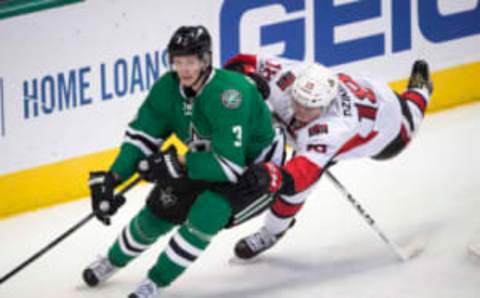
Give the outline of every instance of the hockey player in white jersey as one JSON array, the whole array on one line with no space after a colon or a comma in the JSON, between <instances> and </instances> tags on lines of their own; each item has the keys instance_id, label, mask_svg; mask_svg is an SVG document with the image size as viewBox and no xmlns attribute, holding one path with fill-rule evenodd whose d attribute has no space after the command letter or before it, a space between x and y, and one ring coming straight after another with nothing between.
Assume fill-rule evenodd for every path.
<instances>
[{"instance_id":1,"label":"hockey player in white jersey","mask_svg":"<svg viewBox=\"0 0 480 298\"><path fill-rule=\"evenodd\" d=\"M279 58L240 54L228 60L225 67L233 70L240 71L254 79L268 102L276 119L286 128L289 134L289 142L294 151L294 156L282 167L271 162L255 165L248 169L239 181L237 188L238 196L260 196L274 193L276 197L267 213L264 225L259 231L240 240L235 247L235 254L241 259L249 259L272 247L295 222L295 217L302 207L309 194L329 166L343 159L369 157L378 160L384 160L394 157L406 147L415 135L423 119L432 91L432 84L427 63L421 59L414 63L406 91L400 95L395 93L387 84L367 77L356 76L344 73L334 73L322 65L305 63Z\"/></svg>"}]
</instances>

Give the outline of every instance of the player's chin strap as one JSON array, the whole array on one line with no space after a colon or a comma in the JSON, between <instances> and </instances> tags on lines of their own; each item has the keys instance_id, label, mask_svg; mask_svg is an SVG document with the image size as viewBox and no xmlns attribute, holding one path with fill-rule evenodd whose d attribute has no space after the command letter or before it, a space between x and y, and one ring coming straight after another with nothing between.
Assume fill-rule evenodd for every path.
<instances>
[{"instance_id":1,"label":"player's chin strap","mask_svg":"<svg viewBox=\"0 0 480 298\"><path fill-rule=\"evenodd\" d=\"M205 84L209 77L213 69L211 65L208 65L206 68L201 71L198 77L192 85L193 86L194 86L198 83L201 82L200 87L201 87Z\"/></svg>"},{"instance_id":2,"label":"player's chin strap","mask_svg":"<svg viewBox=\"0 0 480 298\"><path fill-rule=\"evenodd\" d=\"M212 71L212 66L210 65L205 68L205 69L201 71L198 77L192 85L194 87L197 83L201 82L200 87L197 89L200 90L202 88L208 79ZM183 90L187 98L193 99L197 93L191 86L189 87L183 87Z\"/></svg>"},{"instance_id":3,"label":"player's chin strap","mask_svg":"<svg viewBox=\"0 0 480 298\"><path fill-rule=\"evenodd\" d=\"M201 70L198 77L192 85L193 86L194 86L198 83L201 82L199 90L202 87L208 79L212 71L211 57L211 53L209 54L204 52L202 56L199 56L200 59L207 64L207 65L208 66ZM210 55L210 57L207 56Z\"/></svg>"}]
</instances>

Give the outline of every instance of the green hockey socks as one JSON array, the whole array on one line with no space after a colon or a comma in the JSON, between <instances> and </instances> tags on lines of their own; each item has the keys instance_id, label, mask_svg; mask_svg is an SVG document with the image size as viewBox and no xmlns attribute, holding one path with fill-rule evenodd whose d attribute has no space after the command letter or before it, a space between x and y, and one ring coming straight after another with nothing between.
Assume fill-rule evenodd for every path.
<instances>
[{"instance_id":1,"label":"green hockey socks","mask_svg":"<svg viewBox=\"0 0 480 298\"><path fill-rule=\"evenodd\" d=\"M185 269L193 263L207 247L213 237L225 226L231 214L231 208L229 202L219 194L207 191L201 194L190 210L187 220L171 238L166 248L162 253L154 267L151 268L148 275L156 284L163 287L167 286L186 270Z\"/></svg>"}]
</instances>

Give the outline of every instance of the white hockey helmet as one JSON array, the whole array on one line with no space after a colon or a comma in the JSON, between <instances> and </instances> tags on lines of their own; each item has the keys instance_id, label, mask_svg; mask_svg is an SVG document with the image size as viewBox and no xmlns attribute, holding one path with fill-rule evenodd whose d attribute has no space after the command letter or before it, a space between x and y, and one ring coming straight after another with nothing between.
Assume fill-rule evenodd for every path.
<instances>
[{"instance_id":1,"label":"white hockey helmet","mask_svg":"<svg viewBox=\"0 0 480 298\"><path fill-rule=\"evenodd\" d=\"M338 91L338 80L335 74L323 65L314 63L307 67L298 77L295 81L291 89L291 93L293 100L302 105L309 108L321 108L324 110L328 108L336 96Z\"/></svg>"}]
</instances>

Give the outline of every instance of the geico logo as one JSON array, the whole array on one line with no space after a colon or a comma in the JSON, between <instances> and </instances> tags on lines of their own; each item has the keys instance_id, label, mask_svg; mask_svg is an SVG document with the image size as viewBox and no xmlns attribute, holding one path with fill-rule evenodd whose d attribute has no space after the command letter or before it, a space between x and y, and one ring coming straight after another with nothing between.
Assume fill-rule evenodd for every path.
<instances>
[{"instance_id":1,"label":"geico logo","mask_svg":"<svg viewBox=\"0 0 480 298\"><path fill-rule=\"evenodd\" d=\"M386 49L394 53L411 49L420 38L432 43L440 43L480 33L480 4L476 1L470 1L472 5L463 1L431 0L364 0L352 1L318 0L225 0L221 9L220 22L220 32L221 58L222 64L231 56L241 51L249 51L273 47L279 55L294 59L305 59L306 49L313 49L314 60L330 66L364 59L386 54ZM312 31L305 28L310 24L314 27ZM412 23L419 28L412 28ZM339 34L343 29L343 35Z\"/></svg>"}]
</instances>

